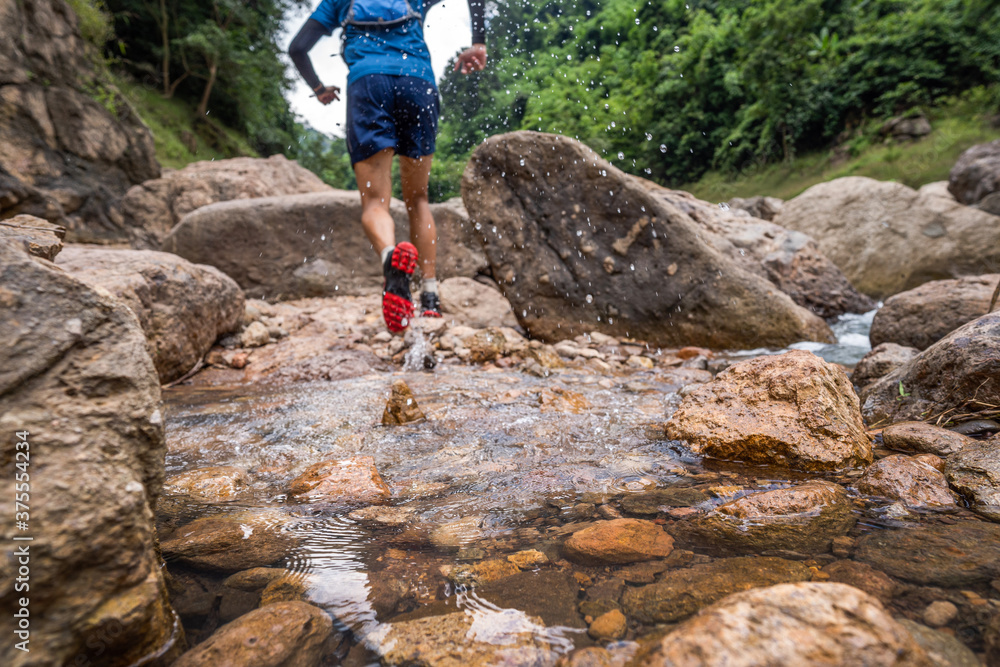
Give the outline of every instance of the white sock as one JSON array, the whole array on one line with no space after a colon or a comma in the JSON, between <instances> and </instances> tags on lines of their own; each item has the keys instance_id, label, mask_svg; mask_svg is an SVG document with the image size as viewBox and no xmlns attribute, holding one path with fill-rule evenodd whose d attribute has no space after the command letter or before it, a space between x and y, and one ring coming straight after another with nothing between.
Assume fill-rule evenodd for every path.
<instances>
[{"instance_id":1,"label":"white sock","mask_svg":"<svg viewBox=\"0 0 1000 667\"><path fill-rule=\"evenodd\" d=\"M428 278L423 280L422 285L422 291L426 293L438 293L438 282L436 278Z\"/></svg>"},{"instance_id":2,"label":"white sock","mask_svg":"<svg viewBox=\"0 0 1000 667\"><path fill-rule=\"evenodd\" d=\"M395 247L394 245L389 245L381 250L380 254L381 256L381 264L384 268L386 261L387 257L392 253Z\"/></svg>"}]
</instances>

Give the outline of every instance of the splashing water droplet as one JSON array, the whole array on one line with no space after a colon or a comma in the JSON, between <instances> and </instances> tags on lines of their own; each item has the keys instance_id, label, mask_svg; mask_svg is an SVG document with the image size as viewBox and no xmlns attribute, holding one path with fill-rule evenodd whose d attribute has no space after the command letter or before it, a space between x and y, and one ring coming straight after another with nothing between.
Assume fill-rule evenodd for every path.
<instances>
[{"instance_id":1,"label":"splashing water droplet","mask_svg":"<svg viewBox=\"0 0 1000 667\"><path fill-rule=\"evenodd\" d=\"M587 294L586 297L586 302L589 304L593 302L593 296L589 294Z\"/></svg>"},{"instance_id":2,"label":"splashing water droplet","mask_svg":"<svg viewBox=\"0 0 1000 667\"><path fill-rule=\"evenodd\" d=\"M721 210L726 211L730 210L730 206L726 203L721 201L718 205Z\"/></svg>"},{"instance_id":3,"label":"splashing water droplet","mask_svg":"<svg viewBox=\"0 0 1000 667\"><path fill-rule=\"evenodd\" d=\"M625 156L623 152L618 152L618 154L617 155L619 160L621 160L625 158Z\"/></svg>"},{"instance_id":4,"label":"splashing water droplet","mask_svg":"<svg viewBox=\"0 0 1000 667\"><path fill-rule=\"evenodd\" d=\"M661 153L666 153L667 149L666 145L665 144L661 144L659 148Z\"/></svg>"}]
</instances>

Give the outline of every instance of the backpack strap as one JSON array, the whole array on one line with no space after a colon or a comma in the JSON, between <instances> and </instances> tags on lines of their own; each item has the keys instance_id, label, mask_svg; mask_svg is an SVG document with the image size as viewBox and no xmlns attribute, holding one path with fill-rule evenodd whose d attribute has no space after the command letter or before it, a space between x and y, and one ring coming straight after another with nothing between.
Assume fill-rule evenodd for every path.
<instances>
[{"instance_id":1,"label":"backpack strap","mask_svg":"<svg viewBox=\"0 0 1000 667\"><path fill-rule=\"evenodd\" d=\"M364 28L388 28L398 26L414 19L423 19L422 14L414 9L409 0L396 0L394 8L390 8L389 3L384 0L377 0L374 4L383 6L368 9L399 9L400 3L405 7L405 11L402 15L391 18L380 17L372 15L358 17L357 6L358 0L351 0L347 13L341 27L352 26Z\"/></svg>"}]
</instances>

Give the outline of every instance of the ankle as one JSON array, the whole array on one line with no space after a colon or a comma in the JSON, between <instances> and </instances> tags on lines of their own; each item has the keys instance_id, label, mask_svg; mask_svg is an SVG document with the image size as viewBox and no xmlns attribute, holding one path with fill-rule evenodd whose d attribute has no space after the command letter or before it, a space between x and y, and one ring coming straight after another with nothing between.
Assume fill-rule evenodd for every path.
<instances>
[{"instance_id":1,"label":"ankle","mask_svg":"<svg viewBox=\"0 0 1000 667\"><path fill-rule=\"evenodd\" d=\"M389 245L384 248L380 251L381 263L382 266L385 266L387 259L393 251L396 245Z\"/></svg>"},{"instance_id":2,"label":"ankle","mask_svg":"<svg viewBox=\"0 0 1000 667\"><path fill-rule=\"evenodd\" d=\"M422 283L422 291L425 293L431 293L438 294L438 283L437 279L432 277L433 278L425 278Z\"/></svg>"}]
</instances>

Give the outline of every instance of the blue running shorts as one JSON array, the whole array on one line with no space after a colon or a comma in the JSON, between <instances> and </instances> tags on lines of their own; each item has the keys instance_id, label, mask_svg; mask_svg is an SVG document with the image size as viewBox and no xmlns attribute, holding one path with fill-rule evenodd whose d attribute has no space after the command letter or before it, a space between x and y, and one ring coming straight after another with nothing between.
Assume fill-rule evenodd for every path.
<instances>
[{"instance_id":1,"label":"blue running shorts","mask_svg":"<svg viewBox=\"0 0 1000 667\"><path fill-rule=\"evenodd\" d=\"M352 165L366 159L387 148L394 148L396 154L411 158L417 158L434 153L440 106L438 92L435 84L419 77L375 74L362 77L349 85L347 93L347 145Z\"/></svg>"}]
</instances>

